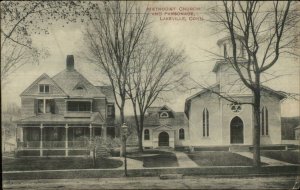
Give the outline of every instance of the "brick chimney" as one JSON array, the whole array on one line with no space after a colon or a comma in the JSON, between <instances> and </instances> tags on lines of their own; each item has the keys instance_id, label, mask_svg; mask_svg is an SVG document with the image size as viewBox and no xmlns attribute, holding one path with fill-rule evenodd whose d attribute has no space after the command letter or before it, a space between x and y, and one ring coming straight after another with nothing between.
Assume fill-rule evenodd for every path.
<instances>
[{"instance_id":1,"label":"brick chimney","mask_svg":"<svg viewBox=\"0 0 300 190\"><path fill-rule=\"evenodd\" d=\"M67 55L66 65L66 69L69 71L75 70L74 69L74 56L72 55Z\"/></svg>"}]
</instances>

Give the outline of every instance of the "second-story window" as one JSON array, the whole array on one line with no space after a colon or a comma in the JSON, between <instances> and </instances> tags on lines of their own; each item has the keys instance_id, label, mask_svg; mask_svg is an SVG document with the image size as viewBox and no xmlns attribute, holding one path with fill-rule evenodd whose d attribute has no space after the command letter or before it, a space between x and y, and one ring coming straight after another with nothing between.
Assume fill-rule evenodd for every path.
<instances>
[{"instance_id":1,"label":"second-story window","mask_svg":"<svg viewBox=\"0 0 300 190\"><path fill-rule=\"evenodd\" d=\"M40 84L39 87L39 92L42 93L49 93L50 89L49 91L49 85L47 84Z\"/></svg>"},{"instance_id":2,"label":"second-story window","mask_svg":"<svg viewBox=\"0 0 300 190\"><path fill-rule=\"evenodd\" d=\"M78 111L76 112L85 111L91 111L91 102L87 101L68 101L67 104L67 110L70 111Z\"/></svg>"},{"instance_id":3,"label":"second-story window","mask_svg":"<svg viewBox=\"0 0 300 190\"><path fill-rule=\"evenodd\" d=\"M108 105L107 108L107 117L112 118L116 115L115 114L114 105Z\"/></svg>"},{"instance_id":4,"label":"second-story window","mask_svg":"<svg viewBox=\"0 0 300 190\"><path fill-rule=\"evenodd\" d=\"M37 113L53 113L54 115L55 111L55 101L52 99L37 99Z\"/></svg>"}]
</instances>

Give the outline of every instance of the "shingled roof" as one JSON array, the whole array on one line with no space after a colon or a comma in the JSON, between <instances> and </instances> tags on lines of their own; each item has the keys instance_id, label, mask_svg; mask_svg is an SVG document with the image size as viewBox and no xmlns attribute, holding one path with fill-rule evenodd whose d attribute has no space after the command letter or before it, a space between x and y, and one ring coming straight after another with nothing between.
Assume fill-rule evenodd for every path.
<instances>
[{"instance_id":1,"label":"shingled roof","mask_svg":"<svg viewBox=\"0 0 300 190\"><path fill-rule=\"evenodd\" d=\"M96 88L98 88L106 97L107 101L111 103L115 102L113 91L113 90L112 86L96 86Z\"/></svg>"},{"instance_id":2,"label":"shingled roof","mask_svg":"<svg viewBox=\"0 0 300 190\"><path fill-rule=\"evenodd\" d=\"M66 69L64 70L53 77L52 78L64 91L69 97L74 98L95 98L99 97L104 98L105 96L101 91L92 84L81 74L76 70L75 69L71 70ZM79 86L83 88L82 90L79 90L75 87Z\"/></svg>"},{"instance_id":3,"label":"shingled roof","mask_svg":"<svg viewBox=\"0 0 300 190\"><path fill-rule=\"evenodd\" d=\"M161 118L159 117L159 113L156 113L149 115L146 116L144 121L144 125L148 127L154 126L153 127L164 125L167 124L171 126L182 126L187 124L187 118L186 118L184 113L182 112L174 112L174 117L170 118Z\"/></svg>"}]
</instances>

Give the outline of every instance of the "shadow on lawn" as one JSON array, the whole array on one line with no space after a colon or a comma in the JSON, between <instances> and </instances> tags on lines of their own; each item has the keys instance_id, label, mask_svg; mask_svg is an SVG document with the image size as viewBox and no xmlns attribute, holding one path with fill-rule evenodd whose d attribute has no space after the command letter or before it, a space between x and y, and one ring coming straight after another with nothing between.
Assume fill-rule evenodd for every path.
<instances>
[{"instance_id":1,"label":"shadow on lawn","mask_svg":"<svg viewBox=\"0 0 300 190\"><path fill-rule=\"evenodd\" d=\"M52 157L53 158L48 157L42 158L37 157L31 158L3 158L2 163L2 167L3 171L15 171L38 170L47 170L80 169L90 169L95 168L99 169L116 168L122 166L122 162L123 161L106 158L97 158L95 167L93 167L93 162L91 158L75 157L77 158L71 157L66 158Z\"/></svg>"},{"instance_id":2,"label":"shadow on lawn","mask_svg":"<svg viewBox=\"0 0 300 190\"><path fill-rule=\"evenodd\" d=\"M128 156L129 158L141 161L143 161L143 166L146 167L178 167L178 165L177 158L175 154L171 152L162 151L158 150L144 150L144 152L143 153L133 152L128 154Z\"/></svg>"},{"instance_id":3,"label":"shadow on lawn","mask_svg":"<svg viewBox=\"0 0 300 190\"><path fill-rule=\"evenodd\" d=\"M252 166L253 164L253 160L249 158L239 155L238 154L226 151L200 151L202 152L187 153L190 159L191 159L200 166ZM262 165L267 165L264 163L262 163Z\"/></svg>"},{"instance_id":4,"label":"shadow on lawn","mask_svg":"<svg viewBox=\"0 0 300 190\"><path fill-rule=\"evenodd\" d=\"M299 151L295 150L291 151L261 151L261 155L269 158L278 160L294 164L300 164L300 156Z\"/></svg>"}]
</instances>

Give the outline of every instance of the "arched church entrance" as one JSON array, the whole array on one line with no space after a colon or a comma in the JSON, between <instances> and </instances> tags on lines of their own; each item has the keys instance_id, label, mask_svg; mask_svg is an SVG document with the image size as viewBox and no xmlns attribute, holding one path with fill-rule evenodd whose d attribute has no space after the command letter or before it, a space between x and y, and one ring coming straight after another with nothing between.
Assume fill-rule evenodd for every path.
<instances>
[{"instance_id":1,"label":"arched church entrance","mask_svg":"<svg viewBox=\"0 0 300 190\"><path fill-rule=\"evenodd\" d=\"M158 142L159 146L169 146L169 134L166 132L161 132L159 135L159 144Z\"/></svg>"},{"instance_id":2,"label":"arched church entrance","mask_svg":"<svg viewBox=\"0 0 300 190\"><path fill-rule=\"evenodd\" d=\"M244 128L243 123L244 122L240 119L241 118L237 116L235 117L231 120L230 127L230 143L233 144L242 144L244 143L243 126Z\"/></svg>"}]
</instances>

